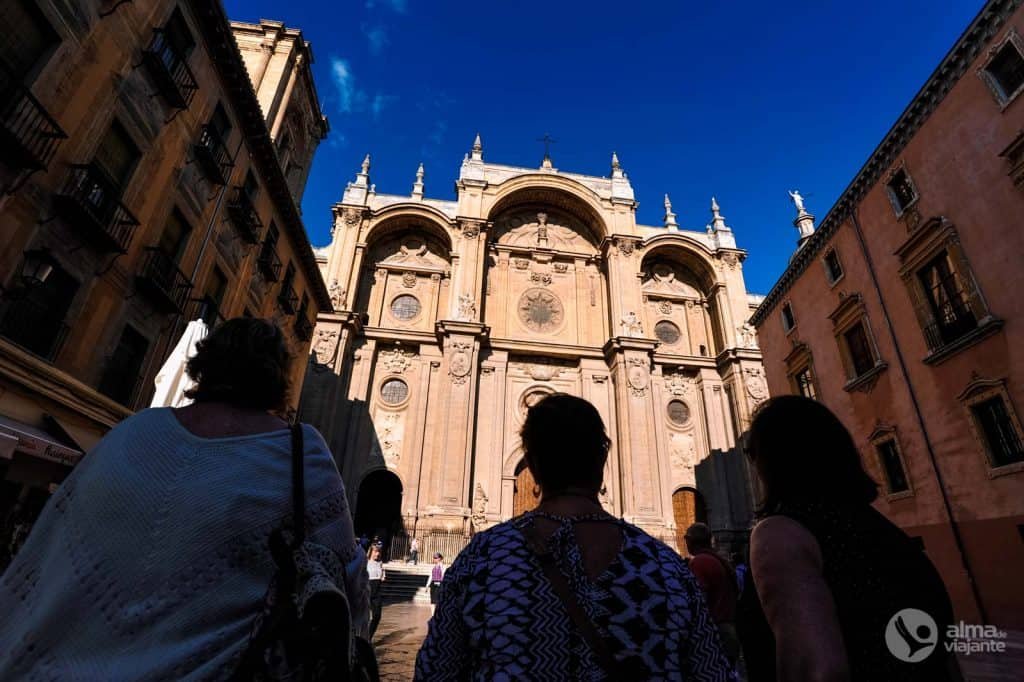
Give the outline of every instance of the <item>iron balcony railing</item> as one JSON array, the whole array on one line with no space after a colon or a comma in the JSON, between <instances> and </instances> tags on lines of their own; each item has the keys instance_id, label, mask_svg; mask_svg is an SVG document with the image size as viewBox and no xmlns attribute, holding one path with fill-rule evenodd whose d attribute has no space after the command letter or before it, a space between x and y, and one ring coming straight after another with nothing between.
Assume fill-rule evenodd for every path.
<instances>
[{"instance_id":1,"label":"iron balcony railing","mask_svg":"<svg viewBox=\"0 0 1024 682\"><path fill-rule=\"evenodd\" d=\"M168 38L166 30L157 27L153 32L153 36L148 46L143 52L143 62L151 75L160 93L171 107L177 109L187 109L198 87L195 77L188 65L185 57L178 52Z\"/></svg>"},{"instance_id":2,"label":"iron balcony railing","mask_svg":"<svg viewBox=\"0 0 1024 682\"><path fill-rule=\"evenodd\" d=\"M262 275L269 282L275 282L280 279L281 271L283 266L281 261L275 250L273 243L264 242L264 246L257 260L257 264Z\"/></svg>"},{"instance_id":3,"label":"iron balcony railing","mask_svg":"<svg viewBox=\"0 0 1024 682\"><path fill-rule=\"evenodd\" d=\"M230 174L233 163L220 133L217 128L209 124L204 124L201 129L199 139L193 147L194 156L204 175L211 182L218 185L225 184Z\"/></svg>"},{"instance_id":4,"label":"iron balcony railing","mask_svg":"<svg viewBox=\"0 0 1024 682\"><path fill-rule=\"evenodd\" d=\"M298 338L304 341L308 341L312 338L313 328L313 323L303 314L298 314L294 323L294 330Z\"/></svg>"},{"instance_id":5,"label":"iron balcony railing","mask_svg":"<svg viewBox=\"0 0 1024 682\"><path fill-rule=\"evenodd\" d=\"M72 165L63 186L55 196L55 208L73 228L81 229L102 251L125 253L139 222L135 217L120 201L122 191L96 163Z\"/></svg>"},{"instance_id":6,"label":"iron balcony railing","mask_svg":"<svg viewBox=\"0 0 1024 682\"><path fill-rule=\"evenodd\" d=\"M279 306L283 312L290 315L296 312L298 305L298 297L292 286L283 286L277 297Z\"/></svg>"},{"instance_id":7,"label":"iron balcony railing","mask_svg":"<svg viewBox=\"0 0 1024 682\"><path fill-rule=\"evenodd\" d=\"M46 169L61 141L67 138L66 134L14 72L0 62L0 156L11 169L35 171Z\"/></svg>"},{"instance_id":8,"label":"iron balcony railing","mask_svg":"<svg viewBox=\"0 0 1024 682\"><path fill-rule=\"evenodd\" d=\"M242 239L251 244L256 244L259 240L259 234L262 228L262 223L249 196L243 187L239 186L235 188L227 207L229 217Z\"/></svg>"},{"instance_id":9,"label":"iron balcony railing","mask_svg":"<svg viewBox=\"0 0 1024 682\"><path fill-rule=\"evenodd\" d=\"M136 277L137 287L151 298L156 307L163 312L179 314L183 312L188 301L192 283L178 267L174 259L158 247L148 247L144 250L141 267Z\"/></svg>"},{"instance_id":10,"label":"iron balcony railing","mask_svg":"<svg viewBox=\"0 0 1024 682\"><path fill-rule=\"evenodd\" d=\"M68 335L70 328L64 321L63 317L55 315L52 310L28 298L18 298L6 301L0 311L0 335L28 351L50 362L55 359Z\"/></svg>"},{"instance_id":11,"label":"iron balcony railing","mask_svg":"<svg viewBox=\"0 0 1024 682\"><path fill-rule=\"evenodd\" d=\"M925 326L924 330L928 347L934 350L953 342L977 328L978 324L975 316L972 311L967 308L965 304L948 303L940 307L936 318Z\"/></svg>"},{"instance_id":12,"label":"iron balcony railing","mask_svg":"<svg viewBox=\"0 0 1024 682\"><path fill-rule=\"evenodd\" d=\"M210 329L225 321L225 319L221 314L219 306L213 298L209 296L205 296L197 299L190 299L186 314L189 321L202 319Z\"/></svg>"}]
</instances>

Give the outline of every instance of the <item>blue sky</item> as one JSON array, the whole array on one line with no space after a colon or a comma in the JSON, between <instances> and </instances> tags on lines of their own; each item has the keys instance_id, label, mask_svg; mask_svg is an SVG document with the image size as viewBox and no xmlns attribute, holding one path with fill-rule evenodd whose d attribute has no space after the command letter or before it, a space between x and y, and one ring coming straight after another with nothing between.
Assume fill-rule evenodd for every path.
<instances>
[{"instance_id":1,"label":"blue sky","mask_svg":"<svg viewBox=\"0 0 1024 682\"><path fill-rule=\"evenodd\" d=\"M639 223L661 225L666 191L684 229L704 229L710 197L715 194L740 246L750 252L744 268L748 290L765 294L783 270L797 240L787 189L800 188L810 211L822 217L981 6L980 0L819 2L507 2L468 2L401 0L312 1L225 0L230 17L241 20L278 19L303 30L315 53L314 73L332 132L316 155L301 209L313 244L328 242L330 211L367 151L373 154L372 178L381 193L409 193L418 163L425 163L427 196L454 199L454 179L476 132L481 133L488 162L538 166L544 151L537 139L548 131L557 141L551 154L558 169L605 176L615 149L637 192Z\"/></svg>"}]
</instances>

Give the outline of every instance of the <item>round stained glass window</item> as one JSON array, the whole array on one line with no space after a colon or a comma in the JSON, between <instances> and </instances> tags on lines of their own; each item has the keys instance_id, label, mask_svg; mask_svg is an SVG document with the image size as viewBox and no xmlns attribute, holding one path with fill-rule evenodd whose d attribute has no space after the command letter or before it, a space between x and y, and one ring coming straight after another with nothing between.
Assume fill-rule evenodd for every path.
<instances>
[{"instance_id":1,"label":"round stained glass window","mask_svg":"<svg viewBox=\"0 0 1024 682\"><path fill-rule=\"evenodd\" d=\"M408 294L404 294L397 297L392 301L391 308L391 312L394 317L401 321L407 321L411 320L417 316L421 309L420 303L416 297Z\"/></svg>"},{"instance_id":2,"label":"round stained glass window","mask_svg":"<svg viewBox=\"0 0 1024 682\"><path fill-rule=\"evenodd\" d=\"M399 379L388 379L381 387L380 392L382 401L386 404L391 405L397 405L402 403L408 398L408 387L406 383Z\"/></svg>"},{"instance_id":3,"label":"round stained glass window","mask_svg":"<svg viewBox=\"0 0 1024 682\"><path fill-rule=\"evenodd\" d=\"M673 400L668 403L667 412L671 422L677 425L684 425L690 421L690 410L687 404L680 400Z\"/></svg>"},{"instance_id":4,"label":"round stained glass window","mask_svg":"<svg viewBox=\"0 0 1024 682\"><path fill-rule=\"evenodd\" d=\"M671 321L659 321L655 326L655 336L663 343L670 345L677 343L679 341L681 334L679 327Z\"/></svg>"}]
</instances>

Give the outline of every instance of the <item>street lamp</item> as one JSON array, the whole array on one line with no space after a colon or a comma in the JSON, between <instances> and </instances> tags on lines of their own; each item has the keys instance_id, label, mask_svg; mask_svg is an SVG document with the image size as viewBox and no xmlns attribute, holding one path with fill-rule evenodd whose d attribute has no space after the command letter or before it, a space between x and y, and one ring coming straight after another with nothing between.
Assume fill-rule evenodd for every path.
<instances>
[{"instance_id":1,"label":"street lamp","mask_svg":"<svg viewBox=\"0 0 1024 682\"><path fill-rule=\"evenodd\" d=\"M44 283L58 263L47 248L39 248L25 251L19 277L20 286L5 287L0 284L0 298L12 298L16 296L24 296L30 290Z\"/></svg>"}]
</instances>

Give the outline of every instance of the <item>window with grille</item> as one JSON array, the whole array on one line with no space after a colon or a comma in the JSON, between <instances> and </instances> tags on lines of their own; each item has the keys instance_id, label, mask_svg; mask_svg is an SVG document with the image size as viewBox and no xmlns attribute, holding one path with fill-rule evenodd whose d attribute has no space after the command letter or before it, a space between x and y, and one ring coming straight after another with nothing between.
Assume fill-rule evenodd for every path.
<instances>
[{"instance_id":1,"label":"window with grille","mask_svg":"<svg viewBox=\"0 0 1024 682\"><path fill-rule=\"evenodd\" d=\"M195 40L180 10L175 9L164 28L167 39L179 58L186 59L191 53L195 46Z\"/></svg>"},{"instance_id":2,"label":"window with grille","mask_svg":"<svg viewBox=\"0 0 1024 682\"><path fill-rule=\"evenodd\" d=\"M797 392L802 396L813 399L817 399L813 378L809 365L794 375L794 381L796 385Z\"/></svg>"},{"instance_id":3,"label":"window with grille","mask_svg":"<svg viewBox=\"0 0 1024 682\"><path fill-rule=\"evenodd\" d=\"M1000 93L1002 102L1006 104L1024 85L1024 58L1013 40L1007 40L984 69L1001 92Z\"/></svg>"},{"instance_id":4,"label":"window with grille","mask_svg":"<svg viewBox=\"0 0 1024 682\"><path fill-rule=\"evenodd\" d=\"M388 379L381 387L380 391L381 399L385 404L392 405L397 405L402 403L408 398L408 387L406 383L399 379Z\"/></svg>"},{"instance_id":5,"label":"window with grille","mask_svg":"<svg viewBox=\"0 0 1024 682\"><path fill-rule=\"evenodd\" d=\"M677 425L684 425L688 423L690 419L690 409L686 403L680 400L673 400L668 403L667 412L669 418L671 422Z\"/></svg>"},{"instance_id":6,"label":"window with grille","mask_svg":"<svg viewBox=\"0 0 1024 682\"><path fill-rule=\"evenodd\" d=\"M21 346L27 350L48 360L54 360L69 329L65 320L80 283L61 267L55 265L45 281L32 287L22 296L9 297L0 301L0 335Z\"/></svg>"},{"instance_id":7,"label":"window with grille","mask_svg":"<svg viewBox=\"0 0 1024 682\"><path fill-rule=\"evenodd\" d=\"M900 214L914 202L918 197L916 190L908 174L905 169L901 168L892 175L887 185L890 197L898 214Z\"/></svg>"},{"instance_id":8,"label":"window with grille","mask_svg":"<svg viewBox=\"0 0 1024 682\"><path fill-rule=\"evenodd\" d=\"M663 343L670 345L676 344L679 341L681 334L679 327L675 324L669 321L661 321L656 324L654 329L656 338Z\"/></svg>"},{"instance_id":9,"label":"window with grille","mask_svg":"<svg viewBox=\"0 0 1024 682\"><path fill-rule=\"evenodd\" d=\"M133 140L121 123L115 120L103 138L96 152L95 161L119 188L124 189L141 155Z\"/></svg>"},{"instance_id":10,"label":"window with grille","mask_svg":"<svg viewBox=\"0 0 1024 682\"><path fill-rule=\"evenodd\" d=\"M191 227L180 212L176 209L170 213L164 229L160 236L158 244L159 249L176 263L180 263L191 231Z\"/></svg>"},{"instance_id":11,"label":"window with grille","mask_svg":"<svg viewBox=\"0 0 1024 682\"><path fill-rule=\"evenodd\" d=\"M44 57L49 55L53 46L60 42L58 35L42 13L34 0L6 0L0 3L0 25L3 29L0 33L0 72L6 71L8 75L20 81L28 75L33 75L34 69L40 65Z\"/></svg>"},{"instance_id":12,"label":"window with grille","mask_svg":"<svg viewBox=\"0 0 1024 682\"><path fill-rule=\"evenodd\" d=\"M971 405L971 409L982 436L992 468L999 467L1024 461L1024 450L1018 433L1012 421L1004 398L1000 394Z\"/></svg>"},{"instance_id":13,"label":"window with grille","mask_svg":"<svg viewBox=\"0 0 1024 682\"><path fill-rule=\"evenodd\" d=\"M960 278L951 266L947 253L943 252L917 272L934 325L933 336L937 336L942 343L949 343L977 327L977 321L967 302L967 297Z\"/></svg>"},{"instance_id":14,"label":"window with grille","mask_svg":"<svg viewBox=\"0 0 1024 682\"><path fill-rule=\"evenodd\" d=\"M857 322L843 333L851 368L855 377L860 376L873 368L876 364L870 341L865 326L863 322Z\"/></svg>"},{"instance_id":15,"label":"window with grille","mask_svg":"<svg viewBox=\"0 0 1024 682\"><path fill-rule=\"evenodd\" d=\"M404 294L397 297L392 301L391 308L391 312L394 317L401 321L408 321L414 319L419 313L421 309L420 303L415 296Z\"/></svg>"},{"instance_id":16,"label":"window with grille","mask_svg":"<svg viewBox=\"0 0 1024 682\"><path fill-rule=\"evenodd\" d=\"M893 494L908 491L909 486L896 443L894 439L888 439L875 445L885 478L888 493Z\"/></svg>"},{"instance_id":17,"label":"window with grille","mask_svg":"<svg viewBox=\"0 0 1024 682\"><path fill-rule=\"evenodd\" d=\"M825 255L823 260L829 284L833 284L843 276L843 270L835 249L830 249Z\"/></svg>"},{"instance_id":18,"label":"window with grille","mask_svg":"<svg viewBox=\"0 0 1024 682\"><path fill-rule=\"evenodd\" d=\"M133 399L149 344L148 340L139 332L130 326L125 326L117 346L108 360L107 365L98 387L99 392L124 405L129 405Z\"/></svg>"},{"instance_id":19,"label":"window with grille","mask_svg":"<svg viewBox=\"0 0 1024 682\"><path fill-rule=\"evenodd\" d=\"M789 331L794 327L796 323L791 304L786 302L782 307L781 312L781 316L784 330Z\"/></svg>"}]
</instances>

